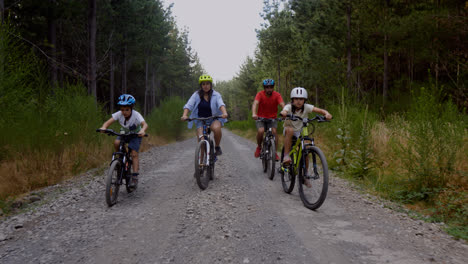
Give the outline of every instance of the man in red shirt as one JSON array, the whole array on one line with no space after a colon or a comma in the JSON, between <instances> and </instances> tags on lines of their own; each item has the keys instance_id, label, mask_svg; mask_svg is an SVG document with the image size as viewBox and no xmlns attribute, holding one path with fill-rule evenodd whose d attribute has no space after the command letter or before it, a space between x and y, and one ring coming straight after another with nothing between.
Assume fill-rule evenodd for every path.
<instances>
[{"instance_id":1,"label":"man in red shirt","mask_svg":"<svg viewBox=\"0 0 468 264\"><path fill-rule=\"evenodd\" d=\"M274 119L277 117L278 105L280 105L283 109L285 105L280 93L274 91L274 84L275 84L273 79L265 79L263 82L264 91L258 92L253 103L252 108L252 118L258 122L256 122L257 132L257 137L256 135L258 145L255 152L255 156L257 159L260 155L264 132L264 125L262 121L256 120L260 117L265 118L269 118ZM270 125L271 125L274 136L275 134L276 146L278 145L278 140L276 128L277 128L277 121L273 121ZM276 160L279 160L279 157L276 153Z\"/></svg>"}]
</instances>

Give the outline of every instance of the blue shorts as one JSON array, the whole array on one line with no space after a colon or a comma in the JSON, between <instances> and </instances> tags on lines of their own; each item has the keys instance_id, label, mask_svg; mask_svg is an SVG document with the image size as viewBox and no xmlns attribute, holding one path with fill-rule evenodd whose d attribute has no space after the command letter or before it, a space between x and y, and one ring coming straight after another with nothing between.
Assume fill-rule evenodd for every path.
<instances>
[{"instance_id":1,"label":"blue shorts","mask_svg":"<svg viewBox=\"0 0 468 264\"><path fill-rule=\"evenodd\" d=\"M203 127L203 122L200 120L194 120L195 124L197 129L201 127ZM206 123L209 128L211 125L215 120L208 120ZM222 122L218 120L221 124L222 127L223 125L223 123Z\"/></svg>"},{"instance_id":2,"label":"blue shorts","mask_svg":"<svg viewBox=\"0 0 468 264\"><path fill-rule=\"evenodd\" d=\"M128 143L128 148L137 151L135 152L139 152L139 150L142 140L142 138L138 137L133 137ZM117 139L118 140L122 140L122 137L118 136Z\"/></svg>"}]
</instances>

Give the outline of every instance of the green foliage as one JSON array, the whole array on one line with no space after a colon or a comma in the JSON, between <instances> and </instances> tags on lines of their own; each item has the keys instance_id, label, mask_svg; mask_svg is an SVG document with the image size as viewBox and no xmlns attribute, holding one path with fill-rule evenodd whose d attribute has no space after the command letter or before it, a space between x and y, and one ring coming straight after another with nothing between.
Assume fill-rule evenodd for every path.
<instances>
[{"instance_id":1,"label":"green foliage","mask_svg":"<svg viewBox=\"0 0 468 264\"><path fill-rule=\"evenodd\" d=\"M93 98L86 94L86 88L81 85L68 85L63 89L52 90L47 83L41 62L22 45L19 41L6 33L10 30L7 26L3 26L0 34L0 40L5 48L0 51L6 63L3 68L4 73L0 79L0 104L6 109L0 117L0 149L4 150L4 155L10 155L27 151L42 150L60 151L65 144L90 141L87 134L82 131L89 132L98 127L102 121L102 113L97 109ZM3 155L1 159L7 158Z\"/></svg>"},{"instance_id":2,"label":"green foliage","mask_svg":"<svg viewBox=\"0 0 468 264\"><path fill-rule=\"evenodd\" d=\"M436 197L439 192L445 188L450 178L459 174L455 169L457 152L459 152L462 145L464 133L464 129L461 117L455 105L449 101L443 102L440 90L435 88L429 89L421 88L419 95L415 95L415 99L408 114L408 122L404 127L406 133L403 135L405 140L397 145L397 150L403 162L403 167L406 172L406 178L407 190L403 196L406 201L430 200Z\"/></svg>"},{"instance_id":3,"label":"green foliage","mask_svg":"<svg viewBox=\"0 0 468 264\"><path fill-rule=\"evenodd\" d=\"M225 124L225 127L229 129L236 129L245 131L253 129L254 130L256 130L256 127L255 120L251 119L247 119L249 120L235 121L230 121Z\"/></svg>"},{"instance_id":4,"label":"green foliage","mask_svg":"<svg viewBox=\"0 0 468 264\"><path fill-rule=\"evenodd\" d=\"M150 115L146 119L149 127L148 132L154 134L162 136L168 139L173 139L175 140L180 139L188 123L180 121L180 119L185 103L181 98L177 97L170 97L162 101L160 106L152 111Z\"/></svg>"},{"instance_id":5,"label":"green foliage","mask_svg":"<svg viewBox=\"0 0 468 264\"><path fill-rule=\"evenodd\" d=\"M361 179L367 178L371 172L373 165L374 161L372 155L372 150L370 146L370 135L371 125L367 117L368 111L367 106L364 113L364 119L362 123L361 134L360 133L358 144L356 145L356 149L351 150L351 162L349 166L348 173L354 177L354 178Z\"/></svg>"}]
</instances>

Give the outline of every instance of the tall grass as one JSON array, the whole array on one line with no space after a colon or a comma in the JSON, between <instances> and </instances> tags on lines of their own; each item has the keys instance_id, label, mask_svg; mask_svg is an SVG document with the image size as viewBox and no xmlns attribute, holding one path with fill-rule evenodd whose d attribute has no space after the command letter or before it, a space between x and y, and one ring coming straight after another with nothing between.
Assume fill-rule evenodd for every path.
<instances>
[{"instance_id":1,"label":"tall grass","mask_svg":"<svg viewBox=\"0 0 468 264\"><path fill-rule=\"evenodd\" d=\"M183 107L186 103L179 97L171 97L163 100L158 108L154 109L146 119L149 127L148 133L155 135L159 135L169 140L176 140L181 139L185 131L186 131L187 123L180 120L183 112Z\"/></svg>"}]
</instances>

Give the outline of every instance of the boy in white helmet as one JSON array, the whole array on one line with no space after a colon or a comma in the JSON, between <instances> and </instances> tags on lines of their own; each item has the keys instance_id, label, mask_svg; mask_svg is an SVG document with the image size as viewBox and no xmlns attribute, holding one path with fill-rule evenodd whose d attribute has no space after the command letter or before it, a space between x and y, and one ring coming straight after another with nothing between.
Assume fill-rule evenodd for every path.
<instances>
[{"instance_id":1,"label":"boy in white helmet","mask_svg":"<svg viewBox=\"0 0 468 264\"><path fill-rule=\"evenodd\" d=\"M332 119L332 116L327 110L321 109L310 104L305 103L308 98L308 95L306 89L301 87L297 87L292 89L290 97L291 97L291 103L286 105L283 109L280 114L285 118L289 113L302 118L307 118L310 113L314 112L323 115L328 120ZM284 121L284 128L283 132L284 138L284 156L283 163L287 164L291 162L291 157L290 159L289 153L291 149L292 141L292 137L294 136L298 138L300 136L300 132L303 125L302 121L299 120L295 121L289 120ZM311 186L308 180L305 183L306 186L310 188Z\"/></svg>"}]
</instances>

